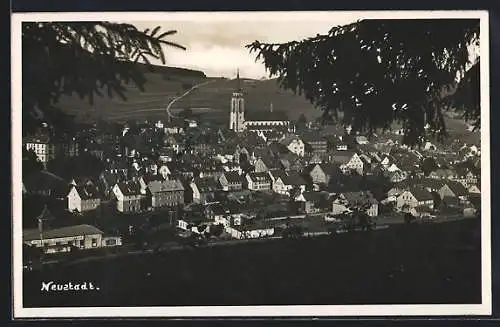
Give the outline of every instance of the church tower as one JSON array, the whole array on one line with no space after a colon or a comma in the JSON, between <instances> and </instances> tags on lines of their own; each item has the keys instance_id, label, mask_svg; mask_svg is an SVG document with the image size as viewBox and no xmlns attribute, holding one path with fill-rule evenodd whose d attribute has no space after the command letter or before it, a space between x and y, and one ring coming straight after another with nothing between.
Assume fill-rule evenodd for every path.
<instances>
[{"instance_id":1,"label":"church tower","mask_svg":"<svg viewBox=\"0 0 500 327\"><path fill-rule=\"evenodd\" d=\"M230 119L229 126L230 130L234 130L236 132L241 132L245 130L245 123L244 112L245 114L244 105L244 101L239 74L239 70L238 69L236 78L237 86L235 90L232 95L231 101L230 114Z\"/></svg>"}]
</instances>

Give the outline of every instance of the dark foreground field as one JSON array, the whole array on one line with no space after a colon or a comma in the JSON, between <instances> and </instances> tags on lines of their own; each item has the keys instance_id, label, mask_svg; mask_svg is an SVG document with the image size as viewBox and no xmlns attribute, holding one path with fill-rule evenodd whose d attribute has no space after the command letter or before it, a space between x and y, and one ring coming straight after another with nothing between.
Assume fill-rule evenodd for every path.
<instances>
[{"instance_id":1,"label":"dark foreground field","mask_svg":"<svg viewBox=\"0 0 500 327\"><path fill-rule=\"evenodd\" d=\"M404 225L394 226L386 230L341 235L296 241L280 240L261 243L175 251L160 254L138 255L116 259L83 263L24 275L24 307L51 306L128 306L225 305L332 304L415 304L455 303L468 304L481 302L481 286L480 225L479 220L464 220L455 222L427 225ZM40 291L42 281L56 281L61 282L90 281L101 290L84 293L47 294Z\"/></svg>"}]
</instances>

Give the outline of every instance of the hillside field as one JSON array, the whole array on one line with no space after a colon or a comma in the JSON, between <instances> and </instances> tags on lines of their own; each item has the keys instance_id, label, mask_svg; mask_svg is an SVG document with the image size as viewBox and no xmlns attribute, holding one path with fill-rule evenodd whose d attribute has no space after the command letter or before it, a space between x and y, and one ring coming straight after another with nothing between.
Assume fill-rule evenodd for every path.
<instances>
[{"instance_id":1,"label":"hillside field","mask_svg":"<svg viewBox=\"0 0 500 327\"><path fill-rule=\"evenodd\" d=\"M183 93L192 86L201 83L208 82L171 106L174 114L185 108L192 108L195 114L202 114L204 119L222 121L228 121L231 95L237 86L236 80L221 78L207 77L202 73L195 74L194 71L180 70L166 73L162 72L145 72L147 81L144 93L133 85L127 85L125 94L128 100L124 101L120 98L96 97L93 105L75 95L71 96L64 96L60 101L59 106L68 113L74 114L78 119L86 121L94 121L99 118L120 121L131 119L158 119L167 120L165 108L170 101ZM241 83L245 97L245 106L247 111L268 111L272 102L274 111L286 111L290 119L297 119L303 112L309 119L318 117L322 112L303 97L281 89L275 80L262 80L242 79Z\"/></svg>"},{"instance_id":2,"label":"hillside field","mask_svg":"<svg viewBox=\"0 0 500 327\"><path fill-rule=\"evenodd\" d=\"M133 85L127 85L125 94L128 99L124 100L116 96L112 98L97 96L93 105L75 95L71 96L64 96L59 103L59 107L68 113L75 115L78 120L90 122L100 119L116 121L137 120L167 120L166 107L171 100L183 93L194 85L208 82L174 104L171 109L172 113L176 115L185 108L191 108L195 115L205 121L221 123L227 126L229 121L230 100L233 92L237 87L237 82L233 79L206 77L203 72L170 67L161 67L155 66L153 73L144 69L147 80L144 93ZM303 112L310 121L320 116L322 111L313 105L302 96L286 90L281 89L275 79L265 80L242 79L241 83L245 98L245 108L247 112L268 111L272 102L273 110L286 112L289 119L296 120ZM467 131L467 125L463 120L445 116L445 120L450 134L449 140L459 139L470 144L480 144L480 133Z\"/></svg>"}]
</instances>

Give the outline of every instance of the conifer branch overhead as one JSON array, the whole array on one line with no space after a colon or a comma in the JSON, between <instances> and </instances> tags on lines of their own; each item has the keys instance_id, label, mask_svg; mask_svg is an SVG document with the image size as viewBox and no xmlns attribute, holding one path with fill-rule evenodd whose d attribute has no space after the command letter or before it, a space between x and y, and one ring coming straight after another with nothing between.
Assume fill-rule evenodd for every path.
<instances>
[{"instance_id":1,"label":"conifer branch overhead","mask_svg":"<svg viewBox=\"0 0 500 327\"><path fill-rule=\"evenodd\" d=\"M422 141L424 134L430 132L433 136L442 137L447 135L443 117L443 110L460 109L465 119L471 119L475 124L479 125L479 79L473 76L457 82L457 74L464 74L469 65L469 46L479 46L479 19L442 19L396 20L364 20L343 26L334 27L326 34L302 40L279 44L255 42L246 46L251 53L256 53L256 60L262 60L271 76L277 76L282 87L303 95L309 100L324 110L325 116L334 117L342 116L345 124L352 125L354 131L372 132L377 129L388 129L395 120L401 123L405 131L405 144L417 144ZM458 91L446 94L446 88ZM461 90L469 90L469 95L464 95ZM425 130L427 124L432 128Z\"/></svg>"},{"instance_id":2,"label":"conifer branch overhead","mask_svg":"<svg viewBox=\"0 0 500 327\"><path fill-rule=\"evenodd\" d=\"M118 96L125 100L125 84L132 83L143 91L146 80L143 73L134 62L141 61L147 64L152 59L158 59L165 65L165 47L172 47L185 50L184 47L166 39L177 31L160 31L160 26L152 30L138 30L134 25L108 22L25 22L22 26L22 51L23 111L24 117L31 117L34 110L47 112L54 109L62 95L78 94L81 98L93 102L95 95Z\"/></svg>"}]
</instances>

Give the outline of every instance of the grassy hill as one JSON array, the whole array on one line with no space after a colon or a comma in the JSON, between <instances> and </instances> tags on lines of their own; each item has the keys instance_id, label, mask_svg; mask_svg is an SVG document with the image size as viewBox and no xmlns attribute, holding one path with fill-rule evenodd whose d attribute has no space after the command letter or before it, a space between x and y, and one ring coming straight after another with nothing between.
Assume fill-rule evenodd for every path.
<instances>
[{"instance_id":1,"label":"grassy hill","mask_svg":"<svg viewBox=\"0 0 500 327\"><path fill-rule=\"evenodd\" d=\"M175 114L186 108L191 108L194 114L206 121L228 124L231 94L237 86L235 80L223 78L207 77L203 72L181 68L154 66L150 72L145 66L141 64L140 69L144 72L147 79L144 93L133 85L128 85L125 94L128 100L124 101L120 98L96 97L94 106L83 100L76 95L62 97L59 106L66 112L76 116L80 121L93 121L100 119L119 121L124 121L129 119L140 120L167 120L167 115L165 109L169 102L196 84L208 82L174 104L171 111ZM321 111L303 97L280 88L275 79L269 80L262 80L242 79L242 85L245 96L245 105L247 112L268 111L272 102L274 111L284 111L289 119L296 120L303 112L309 120L321 116ZM450 117L445 117L451 140L458 138L467 143L480 144L480 133L467 131L467 125L463 120Z\"/></svg>"},{"instance_id":2,"label":"grassy hill","mask_svg":"<svg viewBox=\"0 0 500 327\"><path fill-rule=\"evenodd\" d=\"M129 119L166 119L165 108L170 101L183 93L192 86L200 83L209 82L177 102L171 109L174 113L188 107L193 109L193 113L203 115L207 120L228 121L231 95L237 85L235 80L222 78L206 77L204 73L198 71L169 67L161 67L155 66L152 73L145 68L141 67L147 79L144 93L133 85L127 85L125 94L127 101L117 98L97 97L93 106L76 95L62 97L59 106L68 113L74 114L79 120L88 121L101 118L119 121ZM275 111L286 111L290 119L297 119L303 112L310 118L319 116L321 112L302 96L298 96L289 91L281 90L275 80L259 80L243 79L242 84L245 96L246 111L264 111L269 109L271 102Z\"/></svg>"}]
</instances>

